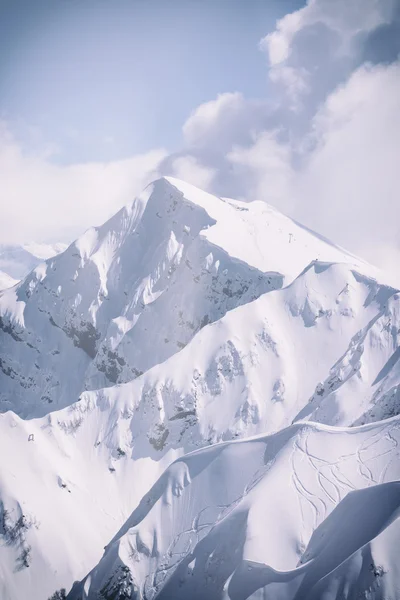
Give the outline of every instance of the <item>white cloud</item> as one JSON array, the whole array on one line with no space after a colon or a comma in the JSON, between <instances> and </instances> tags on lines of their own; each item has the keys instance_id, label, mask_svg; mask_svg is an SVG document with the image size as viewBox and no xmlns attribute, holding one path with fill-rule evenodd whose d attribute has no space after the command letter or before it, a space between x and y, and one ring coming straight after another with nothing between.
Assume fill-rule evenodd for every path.
<instances>
[{"instance_id":1,"label":"white cloud","mask_svg":"<svg viewBox=\"0 0 400 600\"><path fill-rule=\"evenodd\" d=\"M214 148L227 150L240 139L251 139L252 133L257 130L266 113L266 105L265 101L247 99L239 92L219 94L216 99L202 104L195 109L183 125L184 143L186 148L200 150L204 148Z\"/></svg>"},{"instance_id":2,"label":"white cloud","mask_svg":"<svg viewBox=\"0 0 400 600\"><path fill-rule=\"evenodd\" d=\"M248 186L246 196L248 200L263 200L273 205L290 210L290 192L293 173L290 160L291 151L289 145L278 142L278 131L266 131L259 134L252 145L247 147L236 146L227 155L226 159L236 167L235 176L248 182Z\"/></svg>"},{"instance_id":3,"label":"white cloud","mask_svg":"<svg viewBox=\"0 0 400 600\"><path fill-rule=\"evenodd\" d=\"M197 107L183 125L183 132L186 144L189 146L194 145L201 145L207 140L209 136L214 134L215 129L225 129L224 125L231 119L236 119L238 115L243 109L246 103L241 93L236 92L234 93L227 93L221 94L214 100L202 104Z\"/></svg>"},{"instance_id":4,"label":"white cloud","mask_svg":"<svg viewBox=\"0 0 400 600\"><path fill-rule=\"evenodd\" d=\"M292 13L287 14L277 22L275 30L263 38L260 43L261 47L267 51L271 67L279 65L288 60L291 54L296 35L306 28L320 23L340 35L341 44L337 50L342 51L348 51L350 42L353 37L361 32L368 32L386 22L390 15L394 0L308 0L304 7Z\"/></svg>"},{"instance_id":5,"label":"white cloud","mask_svg":"<svg viewBox=\"0 0 400 600\"><path fill-rule=\"evenodd\" d=\"M266 50L268 54L270 65L273 66L280 64L288 59L290 55L292 41L297 32L302 28L307 20L307 14L309 11L309 3L306 6L292 13L286 15L276 23L276 29L263 38L260 43L261 48Z\"/></svg>"},{"instance_id":6,"label":"white cloud","mask_svg":"<svg viewBox=\"0 0 400 600\"><path fill-rule=\"evenodd\" d=\"M299 100L300 96L309 90L309 83L308 85L309 74L307 70L303 68L295 68L287 66L281 66L280 68L270 69L270 80L275 84L282 85L284 88L290 102L289 106L291 110L297 110L303 107L302 106Z\"/></svg>"},{"instance_id":7,"label":"white cloud","mask_svg":"<svg viewBox=\"0 0 400 600\"><path fill-rule=\"evenodd\" d=\"M397 265L400 260L400 199L399 195L400 117L399 105L400 91L400 63L387 66L364 66L357 70L346 83L331 94L324 105L313 119L313 151L306 157L304 166L298 173L295 184L296 201L296 215L311 226L353 251L384 267L397 256Z\"/></svg>"},{"instance_id":8,"label":"white cloud","mask_svg":"<svg viewBox=\"0 0 400 600\"><path fill-rule=\"evenodd\" d=\"M54 164L46 153L41 155L26 155L3 123L0 129L0 196L3 200L0 224L0 242L5 243L21 243L46 240L55 241L72 239L91 225L101 224L125 203L132 199L150 181L156 177L158 166L165 155L164 150L157 150L124 160L107 163L88 163L64 166Z\"/></svg>"},{"instance_id":9,"label":"white cloud","mask_svg":"<svg viewBox=\"0 0 400 600\"><path fill-rule=\"evenodd\" d=\"M276 29L261 40L260 48L266 52L270 64L269 76L272 82L283 84L291 102L291 108L296 110L300 107L299 98L306 93L312 92L317 95L317 102L323 100L324 92L328 92L339 83L341 76L346 77L354 66L359 50L357 46L363 37L380 26L389 22L392 16L396 0L308 0L305 6L294 12L286 15L276 23Z\"/></svg>"},{"instance_id":10,"label":"white cloud","mask_svg":"<svg viewBox=\"0 0 400 600\"><path fill-rule=\"evenodd\" d=\"M175 177L198 187L204 190L208 191L216 174L216 170L212 168L203 166L194 156L188 155L180 156L176 157L172 164L172 172Z\"/></svg>"}]
</instances>

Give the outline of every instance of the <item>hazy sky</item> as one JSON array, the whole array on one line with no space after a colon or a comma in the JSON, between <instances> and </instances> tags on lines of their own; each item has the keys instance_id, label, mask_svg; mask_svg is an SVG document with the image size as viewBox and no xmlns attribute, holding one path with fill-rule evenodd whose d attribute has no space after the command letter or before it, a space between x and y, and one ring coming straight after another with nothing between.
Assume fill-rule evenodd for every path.
<instances>
[{"instance_id":1,"label":"hazy sky","mask_svg":"<svg viewBox=\"0 0 400 600\"><path fill-rule=\"evenodd\" d=\"M252 200L261 198L358 254L396 273L400 257L400 211L398 166L400 154L400 0L140 0L0 0L0 195L1 199L0 242L68 241L93 224L100 224L159 174L172 174L213 192Z\"/></svg>"}]
</instances>

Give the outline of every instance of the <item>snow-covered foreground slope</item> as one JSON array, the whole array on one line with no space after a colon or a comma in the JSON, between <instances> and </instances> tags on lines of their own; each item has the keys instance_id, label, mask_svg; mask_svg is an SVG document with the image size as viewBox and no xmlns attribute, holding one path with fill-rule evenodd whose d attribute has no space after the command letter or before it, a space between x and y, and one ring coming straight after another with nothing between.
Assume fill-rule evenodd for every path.
<instances>
[{"instance_id":1,"label":"snow-covered foreground slope","mask_svg":"<svg viewBox=\"0 0 400 600\"><path fill-rule=\"evenodd\" d=\"M348 492L399 478L397 446L398 418L377 422L400 413L400 294L387 284L382 274L262 203L249 204L215 197L173 179L160 179L103 226L88 231L61 254L36 267L19 285L0 293L0 413L0 584L1 600L46 600L55 590L82 579L100 561L104 546L123 528L83 588L95 598L100 585L114 586L119 576L146 590L147 597L176 598L226 598L269 597L260 591L275 571L286 572L267 591L274 598L301 598L317 591L323 567L295 567L309 542L312 553L320 524ZM355 548L361 558L341 561L344 577L354 582L354 565L364 556L369 539ZM141 531L136 545L131 534L132 518ZM204 558L214 543L218 562ZM384 541L398 530L389 527L382 533ZM131 541L135 560L123 554ZM185 569L193 569L192 586L186 580ZM197 568L188 563L196 547ZM333 511L351 511L346 501ZM158 499L148 490L157 481ZM174 585L183 577L185 582L180 593ZM262 435L246 442L218 444ZM211 570L204 581L202 562ZM177 561L172 568L162 566L169 559ZM250 595L250 581L259 582ZM333 426L358 426L344 431Z\"/></svg>"},{"instance_id":2,"label":"snow-covered foreground slope","mask_svg":"<svg viewBox=\"0 0 400 600\"><path fill-rule=\"evenodd\" d=\"M306 598L340 599L349 597L398 598L400 569L397 547L399 534L400 490L399 421L397 417L386 422L352 429L341 429L312 424L298 424L271 436L261 436L244 441L227 443L196 451L174 462L144 497L123 527L107 547L100 563L70 594L70 599L97 598L220 599L271 598L283 600ZM380 595L362 595L377 590Z\"/></svg>"},{"instance_id":3,"label":"snow-covered foreground slope","mask_svg":"<svg viewBox=\"0 0 400 600\"><path fill-rule=\"evenodd\" d=\"M313 260L357 262L352 256L324 241L261 202L249 204L219 199L176 180L161 179L150 186L130 205L124 208L100 228L89 230L63 253L41 264L17 287L0 293L0 356L1 410L11 409L24 416L36 416L72 403L84 389L94 389L132 380L143 372L179 352L205 324L218 320L227 312L291 281Z\"/></svg>"},{"instance_id":4,"label":"snow-covered foreground slope","mask_svg":"<svg viewBox=\"0 0 400 600\"><path fill-rule=\"evenodd\" d=\"M217 580L202 575L201 565L207 569L211 559L198 558L196 582L198 598L218 597L216 590L226 574L223 565L232 563L232 553L246 561L265 564L279 571L292 571L303 554L313 532L349 491L399 479L400 460L398 444L400 433L399 417L357 428L341 429L315 424L296 424L277 434L210 446L183 457L169 467L152 489L147 492L162 471L180 453L171 450L156 460L155 454L141 457L111 445L115 429L106 414L118 410L104 402L99 419L78 423L85 410L76 405L45 418L26 422L10 412L0 417L0 451L3 458L0 483L1 496L0 597L5 600L46 599L57 589L70 587L75 579L81 579L100 559L105 545L116 536L91 578L91 597L111 579L110 591L123 573L118 566L128 565L138 586L145 585L147 599L155 596L151 589L155 581L160 582L159 592L182 560L173 581L182 577L200 540L206 535L206 549L218 540L216 562L209 567ZM188 587L182 596L171 594L171 598L189 597L196 592ZM106 440L95 441L97 423ZM379 556L376 567L393 569ZM396 559L389 547L387 560ZM240 527L238 521L243 513L247 515ZM228 575L239 569L238 562Z\"/></svg>"}]
</instances>

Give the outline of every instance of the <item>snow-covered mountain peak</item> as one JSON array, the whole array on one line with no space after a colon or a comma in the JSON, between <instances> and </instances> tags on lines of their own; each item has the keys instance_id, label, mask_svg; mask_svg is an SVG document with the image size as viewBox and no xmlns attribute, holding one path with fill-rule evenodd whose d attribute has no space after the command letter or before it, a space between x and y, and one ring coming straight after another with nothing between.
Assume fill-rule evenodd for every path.
<instances>
[{"instance_id":1,"label":"snow-covered mountain peak","mask_svg":"<svg viewBox=\"0 0 400 600\"><path fill-rule=\"evenodd\" d=\"M173 178L162 178L149 185L132 203L124 207L102 226L90 229L64 251L36 268L14 289L2 293L0 297L0 315L3 324L4 352L1 358L4 383L0 398L6 408L12 408L25 415L40 414L71 403L85 389L94 389L129 381L178 352L208 323L218 320L227 312L291 281L313 260L354 262L354 258L310 233L276 211L259 202L249 204L218 198ZM66 362L75 375L72 383L65 369ZM25 374L20 377L17 362L23 363ZM21 357L16 359L16 349Z\"/></svg>"},{"instance_id":2,"label":"snow-covered mountain peak","mask_svg":"<svg viewBox=\"0 0 400 600\"><path fill-rule=\"evenodd\" d=\"M356 264L362 271L373 269L361 260L326 239L286 216L273 207L261 201L245 202L227 198L220 198L199 190L193 186L174 178L165 178L185 199L204 208L210 216L217 222L203 234L210 242L221 246L232 256L263 271L272 269L284 275L286 284L295 278L311 261L318 260L334 262L348 262Z\"/></svg>"},{"instance_id":3,"label":"snow-covered mountain peak","mask_svg":"<svg viewBox=\"0 0 400 600\"><path fill-rule=\"evenodd\" d=\"M353 580L361 564L356 593L379 589L392 596L397 564L385 552L399 533L394 520L398 504L400 373L400 294L373 268L261 202L246 203L210 195L173 178L161 178L100 227L91 228L63 252L40 263L17 285L0 293L0 455L7 458L0 474L0 599L46 599L57 589L77 583L69 598L135 600L139 598L258 599L267 595L283 600L319 599L326 583L334 590L329 598L338 600L337 575ZM391 502L376 514L365 507L362 526L351 529L355 502L381 501L389 493ZM371 523L374 536L362 534L364 525Z\"/></svg>"}]
</instances>

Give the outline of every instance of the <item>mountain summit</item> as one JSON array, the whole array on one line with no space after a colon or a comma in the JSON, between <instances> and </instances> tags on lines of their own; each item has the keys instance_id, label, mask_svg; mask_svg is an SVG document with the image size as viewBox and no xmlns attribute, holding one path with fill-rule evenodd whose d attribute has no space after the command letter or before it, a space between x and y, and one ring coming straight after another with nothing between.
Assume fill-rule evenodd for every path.
<instances>
[{"instance_id":1,"label":"mountain summit","mask_svg":"<svg viewBox=\"0 0 400 600\"><path fill-rule=\"evenodd\" d=\"M203 326L219 319L227 312L291 281L313 260L357 263L357 259L316 236L261 202L245 203L215 197L174 179L163 178L153 183L131 204L125 207L101 227L90 229L64 252L40 264L15 288L3 292L0 298L1 358L1 384L0 405L25 417L39 416L75 401L82 391L129 381L181 350Z\"/></svg>"}]
</instances>

